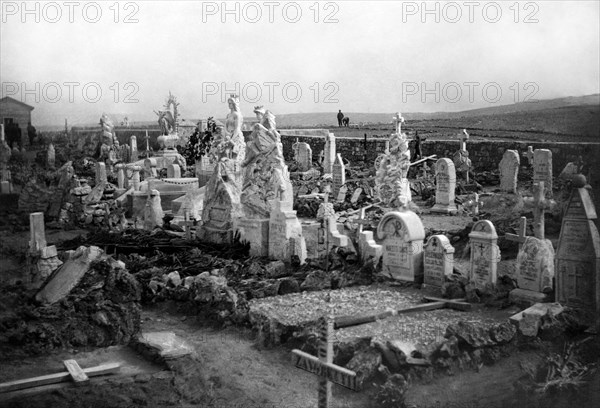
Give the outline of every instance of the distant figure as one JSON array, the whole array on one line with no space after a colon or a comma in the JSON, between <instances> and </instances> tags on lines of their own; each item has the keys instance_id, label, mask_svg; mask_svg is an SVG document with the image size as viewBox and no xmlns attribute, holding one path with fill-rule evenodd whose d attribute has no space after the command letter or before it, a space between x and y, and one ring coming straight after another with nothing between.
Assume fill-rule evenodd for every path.
<instances>
[{"instance_id":1,"label":"distant figure","mask_svg":"<svg viewBox=\"0 0 600 408\"><path fill-rule=\"evenodd\" d=\"M337 115L338 125L340 127L342 127L342 122L344 118L344 115L340 109Z\"/></svg>"},{"instance_id":2,"label":"distant figure","mask_svg":"<svg viewBox=\"0 0 600 408\"><path fill-rule=\"evenodd\" d=\"M28 122L27 129L28 137L30 146L32 146L34 143L35 139L37 135L36 132L36 128L33 126L32 126L31 122Z\"/></svg>"},{"instance_id":3,"label":"distant figure","mask_svg":"<svg viewBox=\"0 0 600 408\"><path fill-rule=\"evenodd\" d=\"M418 160L422 158L421 145L421 141L424 141L425 139L420 137L418 131L415 131L415 143L413 157L411 158L411 162L417 161Z\"/></svg>"},{"instance_id":4,"label":"distant figure","mask_svg":"<svg viewBox=\"0 0 600 408\"><path fill-rule=\"evenodd\" d=\"M342 123L344 127L348 127L350 119L348 118L350 117L345 117L342 119Z\"/></svg>"}]
</instances>

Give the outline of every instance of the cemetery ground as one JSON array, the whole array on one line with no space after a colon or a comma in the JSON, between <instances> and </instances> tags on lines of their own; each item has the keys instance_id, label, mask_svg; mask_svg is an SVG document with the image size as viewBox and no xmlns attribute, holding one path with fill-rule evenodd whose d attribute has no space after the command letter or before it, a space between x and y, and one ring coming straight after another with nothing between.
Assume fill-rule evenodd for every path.
<instances>
[{"instance_id":1,"label":"cemetery ground","mask_svg":"<svg viewBox=\"0 0 600 408\"><path fill-rule=\"evenodd\" d=\"M533 174L523 166L518 178L521 195L499 193L499 176L484 172L478 197L457 188L458 215L436 215L429 212L437 194L430 176L414 184L413 196L427 237L444 234L454 248L454 266L442 288L428 288L416 283L399 281L371 262L361 263L354 252L339 249L326 255L327 261L309 260L305 265L249 256L246 242L229 245L208 244L186 238L184 228L106 230L101 228L66 228L55 223L46 223L45 243L62 255L74 250L62 262L80 261L84 275L53 301L40 306L40 288L29 284L30 215L17 209L17 194L3 195L0 246L0 342L0 383L65 372L63 361L74 359L83 370L118 362L119 371L75 384L68 382L0 393L0 407L124 407L140 406L304 408L317 406L317 375L294 366L291 353L294 348L316 356L320 348L320 317L334 315L333 364L356 372L357 392L334 385L332 407L506 407L511 406L552 407L591 406L600 399L600 378L595 370L600 352L599 336L586 332L576 312L556 306L514 321L509 318L525 308L509 302L509 292L516 288L518 241L507 239L507 234L519 236L520 216L527 216L526 235L532 235L535 211L526 209L522 196L534 196ZM339 228L357 246L360 229L375 230L387 212L374 203L372 170L367 165L348 168L346 198L334 204ZM468 280L473 257L469 236L477 220L490 220L497 231L501 258L497 264L498 283L492 291L471 289ZM556 207L546 212L545 237L558 246L562 217L572 185L554 181ZM295 181L294 188L307 190L294 203L299 217L314 218L322 201L317 180ZM326 234L321 245L335 239ZM59 289L44 296L58 296Z\"/></svg>"}]
</instances>

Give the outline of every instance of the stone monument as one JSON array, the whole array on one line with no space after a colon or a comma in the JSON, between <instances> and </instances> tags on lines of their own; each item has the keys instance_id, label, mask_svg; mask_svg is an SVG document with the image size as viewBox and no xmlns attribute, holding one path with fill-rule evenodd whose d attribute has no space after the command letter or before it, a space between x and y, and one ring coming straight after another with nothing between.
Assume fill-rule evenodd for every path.
<instances>
[{"instance_id":1,"label":"stone monument","mask_svg":"<svg viewBox=\"0 0 600 408\"><path fill-rule=\"evenodd\" d=\"M436 200L435 205L431 208L431 212L437 213L456 214L458 210L455 203L456 174L454 164L450 159L443 158L436 161Z\"/></svg>"},{"instance_id":2,"label":"stone monument","mask_svg":"<svg viewBox=\"0 0 600 408\"><path fill-rule=\"evenodd\" d=\"M503 155L503 157L499 165L500 175L500 190L511 193L517 193L517 181L520 162L519 153L515 150L506 150Z\"/></svg>"}]
</instances>

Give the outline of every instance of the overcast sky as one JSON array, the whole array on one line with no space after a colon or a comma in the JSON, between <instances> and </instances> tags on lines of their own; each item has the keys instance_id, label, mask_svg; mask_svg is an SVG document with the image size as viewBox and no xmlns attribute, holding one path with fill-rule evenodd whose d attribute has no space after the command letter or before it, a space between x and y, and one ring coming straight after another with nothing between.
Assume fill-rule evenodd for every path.
<instances>
[{"instance_id":1,"label":"overcast sky","mask_svg":"<svg viewBox=\"0 0 600 408\"><path fill-rule=\"evenodd\" d=\"M66 116L72 124L100 117L101 113L128 114L132 120L153 120L171 91L179 99L182 118L224 117L228 110L224 98L239 89L243 114L251 117L253 105L264 105L276 113L343 111L348 112L412 112L455 111L536 99L599 93L599 1L486 2L337 1L333 2L228 2L226 11L222 2L179 1L91 2L28 2L26 11L20 2L2 1L0 65L3 97L8 95L34 106L33 121L39 124L61 124Z\"/></svg>"}]
</instances>

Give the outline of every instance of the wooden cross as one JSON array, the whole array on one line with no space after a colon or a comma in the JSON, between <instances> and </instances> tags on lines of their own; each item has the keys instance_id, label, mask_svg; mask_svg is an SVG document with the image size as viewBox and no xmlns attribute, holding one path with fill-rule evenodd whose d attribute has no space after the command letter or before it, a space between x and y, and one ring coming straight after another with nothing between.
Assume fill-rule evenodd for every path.
<instances>
[{"instance_id":1,"label":"wooden cross","mask_svg":"<svg viewBox=\"0 0 600 408\"><path fill-rule=\"evenodd\" d=\"M462 311L467 311L471 309L471 304L466 302L465 298L457 299L445 299L427 296L423 297L425 303L418 305L395 311L388 311L376 314L364 316L341 316L335 319L335 328L337 329L369 323L384 319L393 315L441 309L445 308L449 308Z\"/></svg>"},{"instance_id":2,"label":"wooden cross","mask_svg":"<svg viewBox=\"0 0 600 408\"><path fill-rule=\"evenodd\" d=\"M320 319L320 343L318 351L318 357L309 354L296 349L292 350L293 356L293 363L297 367L317 375L319 378L318 408L331 408L332 393L331 390L332 383L338 384L354 391L358 391L356 373L345 368L333 364L333 334L334 322L330 315L329 317Z\"/></svg>"},{"instance_id":3,"label":"wooden cross","mask_svg":"<svg viewBox=\"0 0 600 408\"><path fill-rule=\"evenodd\" d=\"M185 236L187 240L191 240L192 239L191 228L194 224L194 221L190 221L189 219L189 215L188 211L184 211L184 221L182 224L185 230Z\"/></svg>"},{"instance_id":4,"label":"wooden cross","mask_svg":"<svg viewBox=\"0 0 600 408\"><path fill-rule=\"evenodd\" d=\"M544 189L544 181L539 181L534 183L533 188L533 198L525 198L524 201L525 206L533 209L534 219L533 230L534 228L534 236L541 240L545 240L545 211L553 208L557 203L553 200L545 198Z\"/></svg>"},{"instance_id":5,"label":"wooden cross","mask_svg":"<svg viewBox=\"0 0 600 408\"><path fill-rule=\"evenodd\" d=\"M526 239L526 227L527 221L526 217L521 217L520 220L519 228L518 229L517 234L506 233L505 238L510 241L517 242L519 247L519 252L520 252L524 243Z\"/></svg>"}]
</instances>

